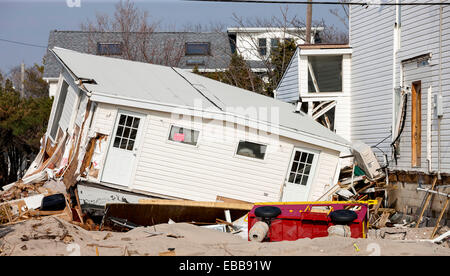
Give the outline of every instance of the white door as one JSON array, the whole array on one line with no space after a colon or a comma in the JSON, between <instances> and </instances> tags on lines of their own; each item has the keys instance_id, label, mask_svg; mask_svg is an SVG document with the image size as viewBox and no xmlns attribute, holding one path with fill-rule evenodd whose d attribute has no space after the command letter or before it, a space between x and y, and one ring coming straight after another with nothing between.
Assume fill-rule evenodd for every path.
<instances>
[{"instance_id":1,"label":"white door","mask_svg":"<svg viewBox=\"0 0 450 276\"><path fill-rule=\"evenodd\" d=\"M117 116L112 139L110 143L103 170L102 177L102 181L105 182L119 185L128 186L131 182L132 175L137 155L139 141L142 131L145 115L128 111L119 110Z\"/></svg>"},{"instance_id":2,"label":"white door","mask_svg":"<svg viewBox=\"0 0 450 276\"><path fill-rule=\"evenodd\" d=\"M286 202L293 201L305 201L307 200L314 176L315 170L317 166L317 161L319 156L319 152L315 151L298 148L294 148L293 154L288 173L287 174L284 186L283 193L282 201Z\"/></svg>"}]
</instances>

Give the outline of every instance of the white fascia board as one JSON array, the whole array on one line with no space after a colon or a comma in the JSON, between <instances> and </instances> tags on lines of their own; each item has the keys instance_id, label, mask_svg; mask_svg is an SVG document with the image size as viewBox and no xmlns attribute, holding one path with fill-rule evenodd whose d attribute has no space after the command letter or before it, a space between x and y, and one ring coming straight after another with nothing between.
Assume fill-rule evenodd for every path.
<instances>
[{"instance_id":1,"label":"white fascia board","mask_svg":"<svg viewBox=\"0 0 450 276\"><path fill-rule=\"evenodd\" d=\"M49 78L41 78L48 83L53 82L58 82L59 80L59 78L57 77L53 77Z\"/></svg>"},{"instance_id":2,"label":"white fascia board","mask_svg":"<svg viewBox=\"0 0 450 276\"><path fill-rule=\"evenodd\" d=\"M352 54L352 50L351 48L347 48L327 49L301 49L301 45L300 47L300 55L304 56L319 55L337 55Z\"/></svg>"},{"instance_id":3,"label":"white fascia board","mask_svg":"<svg viewBox=\"0 0 450 276\"><path fill-rule=\"evenodd\" d=\"M292 129L278 125L273 124L230 113L207 109L201 110L190 107L141 100L109 95L96 92L94 92L90 99L91 101L105 103L115 105L128 106L148 110L152 110L198 117L209 119L215 119L227 121L234 123L245 122L245 125L265 131L272 129L276 129L278 131L278 135L311 144L320 146L324 148L328 148L340 152L346 152L350 149L350 144L345 144L341 143L317 136L313 134L305 132L298 132Z\"/></svg>"},{"instance_id":4,"label":"white fascia board","mask_svg":"<svg viewBox=\"0 0 450 276\"><path fill-rule=\"evenodd\" d=\"M227 32L232 33L245 32L249 33L256 32L281 31L286 30L286 32L295 31L306 30L306 28L302 27L297 28L293 27L286 28L278 27L229 27L231 28L227 28ZM311 31L323 31L324 27L311 27Z\"/></svg>"}]
</instances>

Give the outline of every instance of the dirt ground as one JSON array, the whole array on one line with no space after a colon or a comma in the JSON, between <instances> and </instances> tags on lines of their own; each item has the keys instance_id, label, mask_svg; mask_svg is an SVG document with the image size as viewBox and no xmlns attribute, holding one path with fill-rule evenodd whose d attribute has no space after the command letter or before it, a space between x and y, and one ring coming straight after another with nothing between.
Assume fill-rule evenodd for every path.
<instances>
[{"instance_id":1,"label":"dirt ground","mask_svg":"<svg viewBox=\"0 0 450 276\"><path fill-rule=\"evenodd\" d=\"M368 239L355 239L339 237L330 237L270 243L257 243L247 241L236 235L203 228L185 223L163 224L150 227L140 227L125 233L88 231L64 221L53 217L47 217L26 221L18 224L0 228L0 255L4 256L13 255L48 255L52 256L65 255L99 256L113 255L125 256L140 255L157 256L163 254L182 256L277 256L296 255L300 256L309 255L319 256L334 255L388 255L392 256L431 255L441 255L450 256L450 249L447 243L439 245L427 242L413 241L419 239L427 239L432 229L425 228L415 229L384 229L370 232Z\"/></svg>"}]
</instances>

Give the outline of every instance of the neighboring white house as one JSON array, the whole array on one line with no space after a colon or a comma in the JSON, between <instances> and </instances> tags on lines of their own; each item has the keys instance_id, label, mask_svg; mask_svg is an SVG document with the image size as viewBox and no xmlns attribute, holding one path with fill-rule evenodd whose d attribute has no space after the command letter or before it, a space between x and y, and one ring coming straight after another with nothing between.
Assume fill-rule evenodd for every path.
<instances>
[{"instance_id":1,"label":"neighboring white house","mask_svg":"<svg viewBox=\"0 0 450 276\"><path fill-rule=\"evenodd\" d=\"M353 50L352 56L351 131L351 140L361 140L370 145L375 146L381 162L384 153L387 157L392 175L403 183L390 199L396 202L396 207L411 212L420 208L425 192L416 190L417 185L430 184L434 176L440 176L439 184L449 184L450 162L450 119L448 115L450 111L450 56L450 6L431 5L429 6L370 6L366 7L350 6L350 44ZM432 208L438 214L443 208L444 201L441 196L436 196ZM448 194L450 190L443 185L438 191ZM423 2L414 0L407 3ZM450 1L439 1L448 4Z\"/></svg>"},{"instance_id":2,"label":"neighboring white house","mask_svg":"<svg viewBox=\"0 0 450 276\"><path fill-rule=\"evenodd\" d=\"M278 43L287 39L295 40L298 44L303 44L304 28L260 28L228 28L226 32L154 32L149 35L146 49L138 49L145 52L147 56L147 61L143 56L141 61L145 61L156 64L167 64L191 71L195 67L201 72L209 72L224 71L228 67L232 54L236 52L243 55L253 72L262 73L267 72L267 66L265 62L270 56L270 52ZM49 35L48 48L59 47L84 53L128 59L123 47L123 34L119 32L60 31L52 30ZM44 78L49 84L49 96L55 96L60 70L60 66L49 50L45 56L44 69ZM130 39L136 41L141 40L140 33L130 32ZM318 34L323 28L319 27L312 30L312 37Z\"/></svg>"},{"instance_id":3,"label":"neighboring white house","mask_svg":"<svg viewBox=\"0 0 450 276\"><path fill-rule=\"evenodd\" d=\"M350 10L350 45L337 47L330 45L300 46L293 58L276 91L276 98L291 103L302 102L301 109L317 119L331 108L335 108L333 129L345 138L352 141L361 141L372 147L381 164L385 164L390 171L389 177L397 186L390 191L388 198L388 205L404 213L411 214L419 212L425 195L422 185L429 188L436 176L439 193L434 199L429 216L437 216L445 207L445 194L449 194L450 172L450 118L446 115L450 109L450 42L450 15L449 6L430 5L426 6L383 6L369 5L364 7L351 5ZM338 82L343 88L337 93L326 93L333 91L327 87L337 87ZM326 81L334 79L333 85L322 84L324 75ZM337 61L341 62L343 66L335 66Z\"/></svg>"},{"instance_id":4,"label":"neighboring white house","mask_svg":"<svg viewBox=\"0 0 450 276\"><path fill-rule=\"evenodd\" d=\"M52 52L63 67L53 105L43 149L25 177L35 174L47 164L54 164L53 168L61 173L68 187L79 181L98 184L102 186L159 197L211 201L224 197L250 202L269 201L291 201L314 200L321 196L329 187L337 183L340 167L340 154L349 152L350 143L302 113L296 112L294 106L277 100L203 77L181 69L80 53L55 47Z\"/></svg>"},{"instance_id":5,"label":"neighboring white house","mask_svg":"<svg viewBox=\"0 0 450 276\"><path fill-rule=\"evenodd\" d=\"M272 50L278 46L280 42L284 42L286 40L292 40L296 42L296 44L304 44L305 28L297 28L291 27L287 28L277 27L231 27L227 29L228 36L235 43L231 43L236 47L231 52L237 51L247 62L248 60L253 72L266 72L268 68L264 65L264 61L268 59ZM316 35L323 30L323 27L316 27L311 29L311 39L310 43L314 43Z\"/></svg>"},{"instance_id":6,"label":"neighboring white house","mask_svg":"<svg viewBox=\"0 0 450 276\"><path fill-rule=\"evenodd\" d=\"M316 45L299 45L285 72L276 89L275 98L290 103L300 105L301 110L346 139L351 140L351 135L350 131L351 119L350 109L351 87L350 77L351 69L351 59L352 49L347 45L340 45L318 44Z\"/></svg>"}]
</instances>

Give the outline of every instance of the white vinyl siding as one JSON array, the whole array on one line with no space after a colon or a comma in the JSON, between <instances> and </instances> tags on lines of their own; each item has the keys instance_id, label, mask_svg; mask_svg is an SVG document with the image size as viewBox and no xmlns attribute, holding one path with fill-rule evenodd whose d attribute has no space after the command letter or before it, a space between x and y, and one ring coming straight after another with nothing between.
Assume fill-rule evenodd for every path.
<instances>
[{"instance_id":1,"label":"white vinyl siding","mask_svg":"<svg viewBox=\"0 0 450 276\"><path fill-rule=\"evenodd\" d=\"M351 91L351 137L353 141L361 140L370 146L375 145L391 134L392 112L393 70L392 62L393 58L393 29L395 18L394 8L389 6L377 7L371 6L367 7L351 6L350 26L350 45L353 50L351 64ZM390 155L390 139L387 139L377 147ZM381 160L382 153L375 149L374 151Z\"/></svg>"},{"instance_id":2,"label":"white vinyl siding","mask_svg":"<svg viewBox=\"0 0 450 276\"><path fill-rule=\"evenodd\" d=\"M138 146L139 150L137 164L130 189L148 193L192 200L215 201L217 196L223 196L240 200L256 202L261 201L279 201L293 150L295 146L307 149L314 149L320 152L318 166L315 171L313 186L310 192L309 200L319 197L325 186L329 186L335 174L339 153L327 149L278 136L258 135L251 130L246 132L243 127L232 124L224 124L220 121L208 121L191 125L190 117L175 118L168 113L138 110L147 114L147 123L143 133L143 142ZM189 146L179 143L168 141L169 130L171 125L194 129L200 132L197 146ZM264 160L255 159L236 155L236 149L240 140L245 140L268 145ZM103 104L99 104L96 111L94 130L100 130L104 133L110 135L113 126L106 118L115 114L115 106Z\"/></svg>"},{"instance_id":3,"label":"white vinyl siding","mask_svg":"<svg viewBox=\"0 0 450 276\"><path fill-rule=\"evenodd\" d=\"M299 66L299 61L298 63L299 56L299 52L298 47L292 58L277 88L276 98L282 101L295 103L299 98Z\"/></svg>"},{"instance_id":4,"label":"white vinyl siding","mask_svg":"<svg viewBox=\"0 0 450 276\"><path fill-rule=\"evenodd\" d=\"M371 8L363 8L352 5L350 18L351 25L350 38L353 49L352 64L352 139L362 140L369 145L374 145L390 134L392 124L393 82L393 34L395 18L395 7ZM403 69L404 86L412 87L412 82L421 81L421 161L419 168L411 168L411 94L408 95L407 115L404 129L400 142L398 165L391 161L391 168L395 169L428 172L427 155L427 116L428 94L431 90L431 99L434 103L434 95L439 94L439 6L401 6L401 15L400 49L396 55L395 73L396 77L395 86L400 86L401 61L429 53L433 55L428 66L418 67L416 62L406 63ZM447 153L450 143L450 119L447 115L450 107L450 61L448 57L450 53L450 10L445 6L443 10L442 43L443 56L442 63L442 87L444 106L444 115L441 128L442 158L442 172L450 172L450 157ZM432 107L431 140L432 170L437 170L438 143L437 120ZM391 157L390 138L378 146ZM416 0L410 2L420 2Z\"/></svg>"},{"instance_id":5,"label":"white vinyl siding","mask_svg":"<svg viewBox=\"0 0 450 276\"><path fill-rule=\"evenodd\" d=\"M95 111L94 116L93 131L94 131L101 134L107 135L111 135L114 127L116 115L117 113L117 106L99 103Z\"/></svg>"},{"instance_id":6,"label":"white vinyl siding","mask_svg":"<svg viewBox=\"0 0 450 276\"><path fill-rule=\"evenodd\" d=\"M74 113L75 107L77 103L78 93L73 87L69 85L66 98L63 109L61 117L59 123L59 125L63 131L65 131L69 128L71 121L73 113Z\"/></svg>"},{"instance_id":7,"label":"white vinyl siding","mask_svg":"<svg viewBox=\"0 0 450 276\"><path fill-rule=\"evenodd\" d=\"M402 16L401 47L397 57L399 61L421 55L431 53L432 57L428 66L417 66L417 62L405 64L404 69L404 84L411 87L412 82L421 81L421 112L422 118L421 123L422 127L421 138L422 143L421 150L421 162L420 167L412 169L427 172L428 172L427 156L427 113L428 95L430 89L431 95L432 106L434 102L434 95L439 93L439 6L421 7L402 7ZM444 105L444 114L441 125L442 167L443 172L450 172L450 156L447 152L450 145L450 118L448 117L450 105L450 60L448 57L450 53L450 11L445 7L442 17L443 21L442 32L443 30L442 41L443 58L442 61L442 89ZM394 168L405 170L411 170L411 98L409 94L405 127L401 139L399 164ZM438 170L438 141L437 120L432 107L431 114L432 141L431 145L432 159L432 170Z\"/></svg>"}]
</instances>

